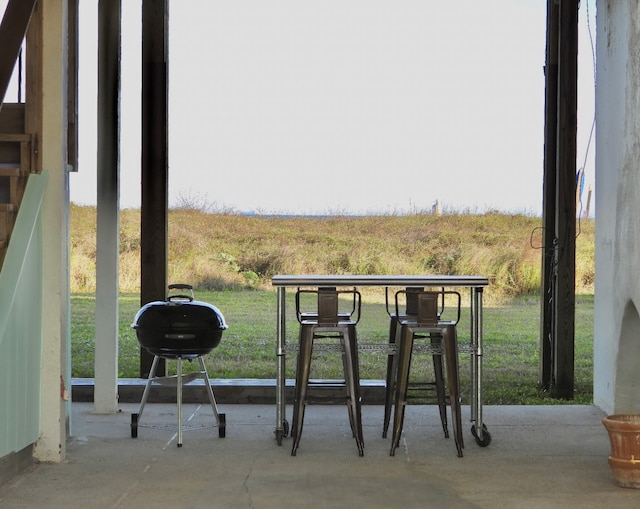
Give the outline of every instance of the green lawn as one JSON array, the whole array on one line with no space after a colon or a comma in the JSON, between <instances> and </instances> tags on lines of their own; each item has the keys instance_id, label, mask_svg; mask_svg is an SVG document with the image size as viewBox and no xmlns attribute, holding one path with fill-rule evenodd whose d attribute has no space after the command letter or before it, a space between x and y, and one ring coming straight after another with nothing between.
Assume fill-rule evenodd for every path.
<instances>
[{"instance_id":1,"label":"green lawn","mask_svg":"<svg viewBox=\"0 0 640 509\"><path fill-rule=\"evenodd\" d=\"M540 309L539 299L535 297L520 297L506 304L493 307L485 304L483 326L483 399L485 404L540 404L569 403L551 398L538 390ZM219 347L205 358L211 378L275 378L276 308L275 291L241 290L225 290L218 292L196 291L196 299L215 304L224 314L229 326ZM593 295L579 295L576 300L575 341L575 397L570 403L590 404L592 400L593 358ZM71 329L73 377L92 377L94 368L95 298L94 294L73 294L72 298ZM119 377L138 378L139 348L135 334L130 326L140 306L138 294L122 294L120 302ZM361 321L358 326L359 342L364 343L383 343L387 341L388 320L382 296L370 289L365 293ZM385 379L386 356L378 353L364 353L360 355L362 379ZM314 376L322 378L340 378L341 364L336 355L315 353L316 357ZM470 382L468 356L461 356L461 381L463 404L468 402ZM297 324L291 308L293 299L290 292L287 329L287 342L297 341ZM431 369L430 358L414 360L412 375L429 378ZM458 339L462 342L469 340L469 314L463 310ZM293 356L289 356L287 363L287 377L293 377L295 368Z\"/></svg>"}]
</instances>

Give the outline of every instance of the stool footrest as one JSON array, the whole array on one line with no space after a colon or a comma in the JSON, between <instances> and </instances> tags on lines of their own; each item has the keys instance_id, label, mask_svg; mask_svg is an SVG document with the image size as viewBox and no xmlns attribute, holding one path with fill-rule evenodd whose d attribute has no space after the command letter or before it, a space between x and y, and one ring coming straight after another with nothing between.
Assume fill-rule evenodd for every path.
<instances>
[{"instance_id":1,"label":"stool footrest","mask_svg":"<svg viewBox=\"0 0 640 509\"><path fill-rule=\"evenodd\" d=\"M348 404L350 398L344 397L337 397L333 395L328 395L324 396L318 395L309 395L305 400L305 405L322 405L324 404L329 405L344 404Z\"/></svg>"},{"instance_id":2,"label":"stool footrest","mask_svg":"<svg viewBox=\"0 0 640 509\"><path fill-rule=\"evenodd\" d=\"M437 381L432 381L434 382L421 382L409 383L407 389L408 390L418 391L419 390L433 390L437 385Z\"/></svg>"},{"instance_id":3,"label":"stool footrest","mask_svg":"<svg viewBox=\"0 0 640 509\"><path fill-rule=\"evenodd\" d=\"M347 388L345 381L333 380L310 380L306 388L313 393L307 392L305 399L305 404L338 404L347 403L349 399L348 395L344 394ZM338 391L342 394L336 394L335 391Z\"/></svg>"},{"instance_id":4,"label":"stool footrest","mask_svg":"<svg viewBox=\"0 0 640 509\"><path fill-rule=\"evenodd\" d=\"M309 388L325 388L329 389L338 388L345 388L346 386L345 381L337 380L309 380L308 385Z\"/></svg>"}]
</instances>

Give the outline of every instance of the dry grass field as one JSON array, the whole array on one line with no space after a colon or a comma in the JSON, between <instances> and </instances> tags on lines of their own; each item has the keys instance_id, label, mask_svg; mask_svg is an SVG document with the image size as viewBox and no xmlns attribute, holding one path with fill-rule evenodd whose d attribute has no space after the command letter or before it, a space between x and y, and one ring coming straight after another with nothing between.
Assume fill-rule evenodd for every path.
<instances>
[{"instance_id":1,"label":"dry grass field","mask_svg":"<svg viewBox=\"0 0 640 509\"><path fill-rule=\"evenodd\" d=\"M542 254L540 218L496 213L474 214L431 214L362 216L291 217L209 213L189 208L171 210L169 217L169 282L187 282L198 288L208 290L254 288L270 288L270 276L279 273L304 274L475 274L489 277L491 284L485 294L489 301L539 293ZM91 292L95 290L95 260L96 208L73 206L71 211L72 273L71 284L73 292ZM124 292L139 292L140 210L125 210L121 212L120 263L120 289ZM594 220L580 220L576 243L576 293L593 293L594 271Z\"/></svg>"}]
</instances>

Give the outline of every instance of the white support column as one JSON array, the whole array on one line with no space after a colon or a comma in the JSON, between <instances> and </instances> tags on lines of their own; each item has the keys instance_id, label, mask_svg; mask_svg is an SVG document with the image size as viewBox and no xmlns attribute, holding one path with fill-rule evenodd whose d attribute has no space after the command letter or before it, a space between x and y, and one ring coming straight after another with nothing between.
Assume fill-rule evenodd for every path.
<instances>
[{"instance_id":1,"label":"white support column","mask_svg":"<svg viewBox=\"0 0 640 509\"><path fill-rule=\"evenodd\" d=\"M119 231L119 136L120 94L121 0L100 0L98 10L98 154L97 203L96 318L94 412L99 413L117 413L118 396L117 391L118 357Z\"/></svg>"},{"instance_id":2,"label":"white support column","mask_svg":"<svg viewBox=\"0 0 640 509\"><path fill-rule=\"evenodd\" d=\"M66 97L67 67L67 2L63 0L41 0L36 8L42 20L42 86L40 90L43 104L42 131L39 154L43 169L49 170L49 180L43 203L43 231L44 249L43 272L44 285L43 306L43 350L41 372L41 435L34 448L34 456L41 462L62 462L66 455L66 440L70 403L66 398L65 387L69 387L70 348L69 343L69 184L66 157L67 102Z\"/></svg>"},{"instance_id":3,"label":"white support column","mask_svg":"<svg viewBox=\"0 0 640 509\"><path fill-rule=\"evenodd\" d=\"M640 64L637 57L640 43L640 6L636 0L613 2L597 0L597 67L596 108L597 129L596 148L596 223L594 335L594 404L608 413L640 413L640 297L640 221L640 173L637 168L640 157Z\"/></svg>"}]
</instances>

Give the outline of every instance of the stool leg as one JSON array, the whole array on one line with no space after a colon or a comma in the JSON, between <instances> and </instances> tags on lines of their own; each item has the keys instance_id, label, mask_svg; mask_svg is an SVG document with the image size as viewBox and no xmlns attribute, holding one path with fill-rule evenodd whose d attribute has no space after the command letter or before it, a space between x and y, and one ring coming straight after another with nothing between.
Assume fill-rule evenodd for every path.
<instances>
[{"instance_id":1,"label":"stool leg","mask_svg":"<svg viewBox=\"0 0 640 509\"><path fill-rule=\"evenodd\" d=\"M363 433L361 409L362 404L360 380L359 359L359 354L357 340L357 334L355 326L352 328L353 336L352 350L353 354L351 358L353 363L354 379L356 392L355 395L355 399L357 423L357 434L359 438L360 447L361 451L364 447Z\"/></svg>"},{"instance_id":2,"label":"stool leg","mask_svg":"<svg viewBox=\"0 0 640 509\"><path fill-rule=\"evenodd\" d=\"M306 395L310 372L310 368L313 346L313 329L310 327L301 327L296 375L294 406L293 418L291 431L293 440L291 456L295 456L298 448L302 431L304 415Z\"/></svg>"},{"instance_id":3,"label":"stool leg","mask_svg":"<svg viewBox=\"0 0 640 509\"><path fill-rule=\"evenodd\" d=\"M355 409L353 403L353 396L355 389L352 382L353 378L353 365L351 357L352 351L346 331L344 334L340 336L341 354L342 360L346 394L346 400L348 411L349 422L353 438L357 437L355 418Z\"/></svg>"},{"instance_id":4,"label":"stool leg","mask_svg":"<svg viewBox=\"0 0 640 509\"><path fill-rule=\"evenodd\" d=\"M445 438L449 438L446 403L446 392L444 378L443 359L441 354L435 354L432 356L433 360L434 372L436 387L436 392L440 416ZM432 345L436 345L443 346L442 336L439 334L431 333L431 341Z\"/></svg>"},{"instance_id":5,"label":"stool leg","mask_svg":"<svg viewBox=\"0 0 640 509\"><path fill-rule=\"evenodd\" d=\"M408 383L413 345L413 330L407 326L402 326L400 346L398 354L398 367L396 379L395 397L394 420L392 442L390 452L391 457L395 455L395 449L398 448L403 427L403 423L406 404Z\"/></svg>"},{"instance_id":6,"label":"stool leg","mask_svg":"<svg viewBox=\"0 0 640 509\"><path fill-rule=\"evenodd\" d=\"M385 391L385 405L382 438L386 438L389 426L393 401L397 363L396 364L397 352L396 350L396 355L388 355L387 362L387 369ZM396 336L398 328L398 319L396 316L392 316L390 320L389 333L389 345L396 345Z\"/></svg>"},{"instance_id":7,"label":"stool leg","mask_svg":"<svg viewBox=\"0 0 640 509\"><path fill-rule=\"evenodd\" d=\"M349 415L353 435L356 441L360 457L364 455L363 433L361 415L361 409L357 342L355 327L347 327L343 334L342 340L343 346L343 354L345 373L345 384L347 388Z\"/></svg>"},{"instance_id":8,"label":"stool leg","mask_svg":"<svg viewBox=\"0 0 640 509\"><path fill-rule=\"evenodd\" d=\"M450 401L452 416L454 435L458 456L462 458L464 445L462 432L461 409L459 391L458 356L457 347L457 336L455 326L449 326L446 330L444 338L445 354L449 387Z\"/></svg>"}]
</instances>

